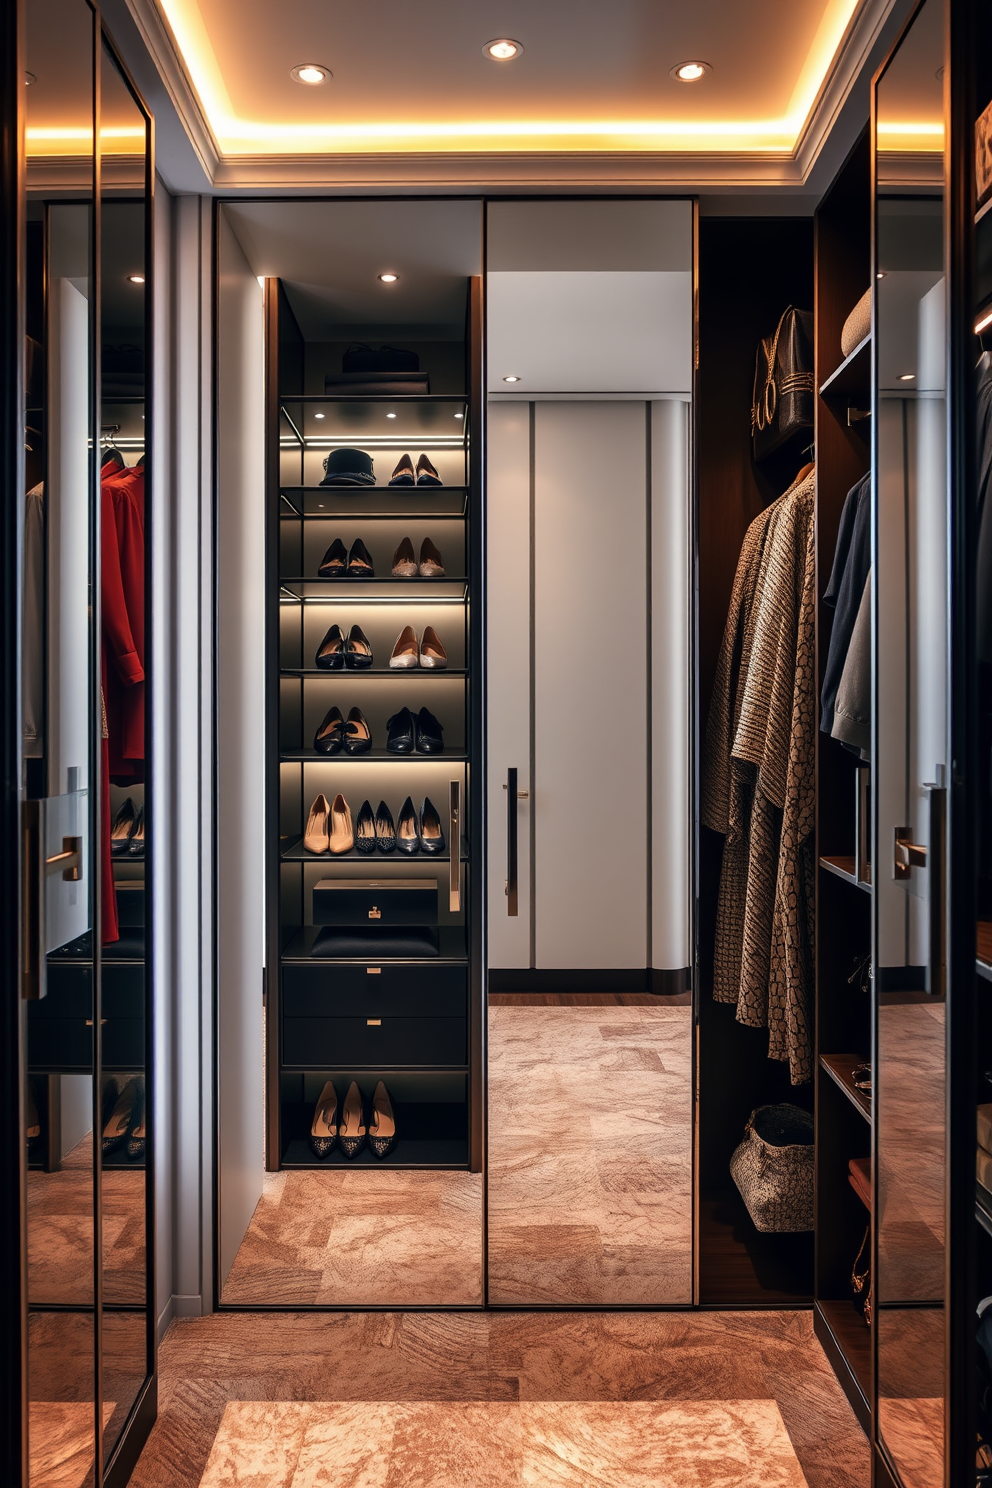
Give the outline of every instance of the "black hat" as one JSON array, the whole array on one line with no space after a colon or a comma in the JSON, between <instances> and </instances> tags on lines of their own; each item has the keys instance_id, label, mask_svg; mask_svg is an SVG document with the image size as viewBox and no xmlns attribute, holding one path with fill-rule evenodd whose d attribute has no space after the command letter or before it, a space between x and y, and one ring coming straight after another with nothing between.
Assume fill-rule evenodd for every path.
<instances>
[{"instance_id":1,"label":"black hat","mask_svg":"<svg viewBox=\"0 0 992 1488\"><path fill-rule=\"evenodd\" d=\"M326 473L319 485L323 486L375 486L375 479L372 457L359 449L341 448L331 452L323 462L323 467Z\"/></svg>"}]
</instances>

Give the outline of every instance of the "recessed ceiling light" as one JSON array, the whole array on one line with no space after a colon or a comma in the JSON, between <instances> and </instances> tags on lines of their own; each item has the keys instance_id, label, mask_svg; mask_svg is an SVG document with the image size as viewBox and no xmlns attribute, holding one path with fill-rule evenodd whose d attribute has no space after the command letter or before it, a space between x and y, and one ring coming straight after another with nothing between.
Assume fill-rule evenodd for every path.
<instances>
[{"instance_id":1,"label":"recessed ceiling light","mask_svg":"<svg viewBox=\"0 0 992 1488\"><path fill-rule=\"evenodd\" d=\"M325 418L325 414L321 412L317 412L314 416L316 420L322 420Z\"/></svg>"},{"instance_id":2,"label":"recessed ceiling light","mask_svg":"<svg viewBox=\"0 0 992 1488\"><path fill-rule=\"evenodd\" d=\"M483 53L491 59L498 61L516 60L524 51L522 44L515 40L507 38L501 38L488 41L483 48Z\"/></svg>"},{"instance_id":3,"label":"recessed ceiling light","mask_svg":"<svg viewBox=\"0 0 992 1488\"><path fill-rule=\"evenodd\" d=\"M707 73L711 70L710 64L700 61L687 61L677 65L671 69L671 76L677 80L684 82L692 82L700 80Z\"/></svg>"},{"instance_id":4,"label":"recessed ceiling light","mask_svg":"<svg viewBox=\"0 0 992 1488\"><path fill-rule=\"evenodd\" d=\"M905 382L915 380L916 374L910 372L910 373L899 374L897 380Z\"/></svg>"},{"instance_id":5,"label":"recessed ceiling light","mask_svg":"<svg viewBox=\"0 0 992 1488\"><path fill-rule=\"evenodd\" d=\"M142 274L136 274L127 275L127 282L136 285L143 285L145 282L145 276Z\"/></svg>"},{"instance_id":6,"label":"recessed ceiling light","mask_svg":"<svg viewBox=\"0 0 992 1488\"><path fill-rule=\"evenodd\" d=\"M878 271L875 277L879 280L883 279L886 275L886 271Z\"/></svg>"},{"instance_id":7,"label":"recessed ceiling light","mask_svg":"<svg viewBox=\"0 0 992 1488\"><path fill-rule=\"evenodd\" d=\"M378 279L383 283L388 284L392 284L398 282L399 278L398 274L391 272L383 272L378 275Z\"/></svg>"},{"instance_id":8,"label":"recessed ceiling light","mask_svg":"<svg viewBox=\"0 0 992 1488\"><path fill-rule=\"evenodd\" d=\"M31 86L37 82L37 77L33 72L25 71L24 78L26 86Z\"/></svg>"},{"instance_id":9,"label":"recessed ceiling light","mask_svg":"<svg viewBox=\"0 0 992 1488\"><path fill-rule=\"evenodd\" d=\"M504 376L502 380L507 383L516 383L521 379L516 375L507 375L509 376Z\"/></svg>"},{"instance_id":10,"label":"recessed ceiling light","mask_svg":"<svg viewBox=\"0 0 992 1488\"><path fill-rule=\"evenodd\" d=\"M397 416L395 412L387 412L386 417L390 419L395 419Z\"/></svg>"},{"instance_id":11,"label":"recessed ceiling light","mask_svg":"<svg viewBox=\"0 0 992 1488\"><path fill-rule=\"evenodd\" d=\"M456 413L453 417L457 420L463 419L464 415L461 413Z\"/></svg>"},{"instance_id":12,"label":"recessed ceiling light","mask_svg":"<svg viewBox=\"0 0 992 1488\"><path fill-rule=\"evenodd\" d=\"M312 64L301 64L291 69L290 75L294 80L307 85L319 85L332 76L331 72L326 68L320 65Z\"/></svg>"}]
</instances>

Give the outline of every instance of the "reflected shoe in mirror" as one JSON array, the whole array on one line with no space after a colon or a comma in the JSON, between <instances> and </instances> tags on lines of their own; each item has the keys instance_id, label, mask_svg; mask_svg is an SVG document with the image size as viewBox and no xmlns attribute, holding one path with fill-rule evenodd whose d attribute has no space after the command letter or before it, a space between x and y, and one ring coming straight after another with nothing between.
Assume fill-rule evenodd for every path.
<instances>
[{"instance_id":1,"label":"reflected shoe in mirror","mask_svg":"<svg viewBox=\"0 0 992 1488\"><path fill-rule=\"evenodd\" d=\"M445 669L447 665L447 658L445 650L436 632L432 626L428 625L424 630L420 645L419 661L421 668L432 669Z\"/></svg>"},{"instance_id":2,"label":"reflected shoe in mirror","mask_svg":"<svg viewBox=\"0 0 992 1488\"><path fill-rule=\"evenodd\" d=\"M426 455L422 453L418 460L416 470L417 486L439 486L443 484L436 469Z\"/></svg>"},{"instance_id":3,"label":"reflected shoe in mirror","mask_svg":"<svg viewBox=\"0 0 992 1488\"><path fill-rule=\"evenodd\" d=\"M389 1095L381 1079L377 1084L373 1095L371 1119L368 1131L368 1142L375 1156L380 1159L384 1158L392 1151L397 1139L395 1116Z\"/></svg>"},{"instance_id":4,"label":"reflected shoe in mirror","mask_svg":"<svg viewBox=\"0 0 992 1488\"><path fill-rule=\"evenodd\" d=\"M421 577L440 577L444 575L444 568L443 561L438 549L429 538L425 538L422 543L420 554L419 573Z\"/></svg>"},{"instance_id":5,"label":"reflected shoe in mirror","mask_svg":"<svg viewBox=\"0 0 992 1488\"><path fill-rule=\"evenodd\" d=\"M411 797L407 796L404 802L398 819L396 837L396 847L398 851L408 855L416 855L420 849L420 844L417 815Z\"/></svg>"},{"instance_id":6,"label":"reflected shoe in mirror","mask_svg":"<svg viewBox=\"0 0 992 1488\"><path fill-rule=\"evenodd\" d=\"M371 745L371 738L369 726L360 709L353 707L350 711L344 726L344 748L346 753L350 755L357 755L369 752Z\"/></svg>"},{"instance_id":7,"label":"reflected shoe in mirror","mask_svg":"<svg viewBox=\"0 0 992 1488\"><path fill-rule=\"evenodd\" d=\"M345 665L345 638L341 627L337 624L333 624L328 630L322 640L315 656L315 667L324 670L336 670L343 669Z\"/></svg>"},{"instance_id":8,"label":"reflected shoe in mirror","mask_svg":"<svg viewBox=\"0 0 992 1488\"><path fill-rule=\"evenodd\" d=\"M418 567L412 543L409 537L404 537L394 552L392 564L392 576L397 577L412 577L417 575Z\"/></svg>"},{"instance_id":9,"label":"reflected shoe in mirror","mask_svg":"<svg viewBox=\"0 0 992 1488\"><path fill-rule=\"evenodd\" d=\"M375 852L377 847L375 820L370 803L367 798L362 804L355 822L355 849L362 854L371 854Z\"/></svg>"},{"instance_id":10,"label":"reflected shoe in mirror","mask_svg":"<svg viewBox=\"0 0 992 1488\"><path fill-rule=\"evenodd\" d=\"M442 752L444 748L443 737L443 729L436 717L426 707L422 707L416 719L416 748L419 753L434 754Z\"/></svg>"},{"instance_id":11,"label":"reflected shoe in mirror","mask_svg":"<svg viewBox=\"0 0 992 1488\"><path fill-rule=\"evenodd\" d=\"M128 1080L118 1095L111 1114L104 1127L102 1135L102 1149L105 1155L114 1151L126 1141L140 1113L139 1106L139 1093L137 1083L134 1079Z\"/></svg>"},{"instance_id":12,"label":"reflected shoe in mirror","mask_svg":"<svg viewBox=\"0 0 992 1488\"><path fill-rule=\"evenodd\" d=\"M335 755L342 751L345 735L345 721L338 707L333 705L328 711L315 733L313 744L315 752L327 755Z\"/></svg>"},{"instance_id":13,"label":"reflected shoe in mirror","mask_svg":"<svg viewBox=\"0 0 992 1488\"><path fill-rule=\"evenodd\" d=\"M391 486L413 486L415 482L415 475L413 463L409 453L404 453L398 462L388 483Z\"/></svg>"},{"instance_id":14,"label":"reflected shoe in mirror","mask_svg":"<svg viewBox=\"0 0 992 1488\"><path fill-rule=\"evenodd\" d=\"M416 746L416 727L413 715L408 707L405 707L387 720L387 740L386 747L388 752L398 754L412 754Z\"/></svg>"},{"instance_id":15,"label":"reflected shoe in mirror","mask_svg":"<svg viewBox=\"0 0 992 1488\"><path fill-rule=\"evenodd\" d=\"M389 667L395 669L417 668L418 664L418 648L416 634L412 626L406 625L400 633L396 641L390 658Z\"/></svg>"},{"instance_id":16,"label":"reflected shoe in mirror","mask_svg":"<svg viewBox=\"0 0 992 1488\"><path fill-rule=\"evenodd\" d=\"M135 808L132 800L129 796L121 805L114 820L111 832L111 850L112 856L120 856L127 853L135 825Z\"/></svg>"},{"instance_id":17,"label":"reflected shoe in mirror","mask_svg":"<svg viewBox=\"0 0 992 1488\"><path fill-rule=\"evenodd\" d=\"M336 538L327 549L318 569L318 577L339 578L345 576L347 568L347 551L341 539Z\"/></svg>"},{"instance_id":18,"label":"reflected shoe in mirror","mask_svg":"<svg viewBox=\"0 0 992 1488\"><path fill-rule=\"evenodd\" d=\"M303 846L305 851L316 854L327 853L329 843L329 821L330 809L326 797L320 792L312 804L303 838Z\"/></svg>"},{"instance_id":19,"label":"reflected shoe in mirror","mask_svg":"<svg viewBox=\"0 0 992 1488\"><path fill-rule=\"evenodd\" d=\"M375 834L377 847L381 853L391 853L395 848L396 843L394 822L390 811L385 801L381 799L376 813L375 822Z\"/></svg>"},{"instance_id":20,"label":"reflected shoe in mirror","mask_svg":"<svg viewBox=\"0 0 992 1488\"><path fill-rule=\"evenodd\" d=\"M356 1082L352 1081L347 1093L341 1115L338 1133L339 1144L346 1157L351 1159L358 1155L365 1143L366 1129L363 1120L363 1104L361 1092Z\"/></svg>"},{"instance_id":21,"label":"reflected shoe in mirror","mask_svg":"<svg viewBox=\"0 0 992 1488\"><path fill-rule=\"evenodd\" d=\"M329 832L329 850L331 854L343 854L354 848L354 832L350 808L345 798L340 793L335 796L330 809Z\"/></svg>"},{"instance_id":22,"label":"reflected shoe in mirror","mask_svg":"<svg viewBox=\"0 0 992 1488\"><path fill-rule=\"evenodd\" d=\"M425 797L421 812L420 830L421 840L421 849L424 854L431 855L443 854L446 844L439 815L430 798Z\"/></svg>"},{"instance_id":23,"label":"reflected shoe in mirror","mask_svg":"<svg viewBox=\"0 0 992 1488\"><path fill-rule=\"evenodd\" d=\"M131 1130L128 1140L127 1147L128 1158L133 1162L143 1162L145 1157L146 1133L144 1115Z\"/></svg>"},{"instance_id":24,"label":"reflected shoe in mirror","mask_svg":"<svg viewBox=\"0 0 992 1488\"><path fill-rule=\"evenodd\" d=\"M371 644L359 625L355 624L351 628L345 644L345 664L348 669L357 670L371 668L374 659Z\"/></svg>"},{"instance_id":25,"label":"reflected shoe in mirror","mask_svg":"<svg viewBox=\"0 0 992 1488\"><path fill-rule=\"evenodd\" d=\"M332 1151L338 1134L337 1119L337 1098L335 1088L332 1082L328 1080L323 1086L315 1107L311 1127L310 1141L312 1149L318 1158L323 1159Z\"/></svg>"},{"instance_id":26,"label":"reflected shoe in mirror","mask_svg":"<svg viewBox=\"0 0 992 1488\"><path fill-rule=\"evenodd\" d=\"M370 554L361 539L356 539L352 546L348 557L347 570L347 576L353 578L360 577L369 578L374 577L374 565Z\"/></svg>"},{"instance_id":27,"label":"reflected shoe in mirror","mask_svg":"<svg viewBox=\"0 0 992 1488\"><path fill-rule=\"evenodd\" d=\"M142 803L138 810L127 851L129 858L143 858L145 851L145 817L144 804Z\"/></svg>"}]
</instances>

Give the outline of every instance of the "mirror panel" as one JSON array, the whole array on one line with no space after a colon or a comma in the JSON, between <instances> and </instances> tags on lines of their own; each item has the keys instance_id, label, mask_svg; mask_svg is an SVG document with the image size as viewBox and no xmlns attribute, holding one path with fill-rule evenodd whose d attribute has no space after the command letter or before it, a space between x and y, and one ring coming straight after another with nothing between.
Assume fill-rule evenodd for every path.
<instances>
[{"instance_id":1,"label":"mirror panel","mask_svg":"<svg viewBox=\"0 0 992 1488\"><path fill-rule=\"evenodd\" d=\"M27 8L27 66L35 80L27 89L28 183L69 198L45 203L32 195L27 216L27 417L22 684L25 823L39 861L35 994L26 1007L24 1051L26 1095L30 1482L40 1486L54 1481L93 1484L97 1445L96 1296L95 1038L99 1004L94 977L92 928L97 910L96 790L97 684L93 599L96 530L94 445L96 349L93 180L94 16L83 0L41 0ZM65 869L53 860L73 852Z\"/></svg>"},{"instance_id":2,"label":"mirror panel","mask_svg":"<svg viewBox=\"0 0 992 1488\"><path fill-rule=\"evenodd\" d=\"M907 1482L935 1488L943 1482L945 1111L944 858L947 749L947 461L943 166L943 6L940 0L926 0L876 87L876 537L875 541L877 862L884 867L875 877L877 1012L874 1082L876 1184L874 1306L876 1319L878 1434ZM899 839L922 848L908 861Z\"/></svg>"}]
</instances>

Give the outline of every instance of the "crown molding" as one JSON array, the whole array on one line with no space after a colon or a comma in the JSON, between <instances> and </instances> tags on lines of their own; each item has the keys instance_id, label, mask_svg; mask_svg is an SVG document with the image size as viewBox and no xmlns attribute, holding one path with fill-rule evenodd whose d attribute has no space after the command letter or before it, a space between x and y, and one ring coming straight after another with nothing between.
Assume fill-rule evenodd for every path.
<instances>
[{"instance_id":1,"label":"crown molding","mask_svg":"<svg viewBox=\"0 0 992 1488\"><path fill-rule=\"evenodd\" d=\"M155 0L126 0L127 8L167 92L207 181L213 185L223 161L217 142L186 74L178 47L168 23Z\"/></svg>"}]
</instances>

